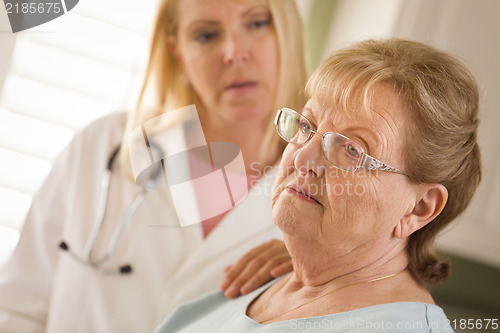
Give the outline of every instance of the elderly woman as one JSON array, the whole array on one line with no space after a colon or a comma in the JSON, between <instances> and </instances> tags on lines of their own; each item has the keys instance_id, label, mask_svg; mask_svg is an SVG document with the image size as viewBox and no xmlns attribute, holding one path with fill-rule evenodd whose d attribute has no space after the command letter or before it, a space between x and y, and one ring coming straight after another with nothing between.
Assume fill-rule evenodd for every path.
<instances>
[{"instance_id":1,"label":"elderly woman","mask_svg":"<svg viewBox=\"0 0 500 333\"><path fill-rule=\"evenodd\" d=\"M302 113L286 108L279 111L275 121L278 134L289 143L284 153L273 197L273 219L282 231L294 266L293 274L234 301L227 301L220 292L181 307L160 328L160 332L285 332L303 329L328 332L361 331L402 331L423 332L449 330L445 314L434 302L426 287L445 279L449 272L447 263L438 260L433 252L433 242L436 235L466 208L481 178L480 152L476 141L478 122L478 91L474 80L468 70L451 56L421 43L394 39L385 41L365 41L336 53L326 60L313 75L306 88L310 99Z\"/></svg>"}]
</instances>

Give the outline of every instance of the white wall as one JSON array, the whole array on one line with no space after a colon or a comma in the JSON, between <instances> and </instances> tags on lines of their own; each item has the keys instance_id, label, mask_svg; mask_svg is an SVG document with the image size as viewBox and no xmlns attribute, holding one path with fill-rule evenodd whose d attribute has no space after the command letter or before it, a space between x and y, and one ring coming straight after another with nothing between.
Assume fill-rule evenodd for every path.
<instances>
[{"instance_id":1,"label":"white wall","mask_svg":"<svg viewBox=\"0 0 500 333\"><path fill-rule=\"evenodd\" d=\"M500 24L498 17L500 10L500 1L494 0L471 1L465 0L450 0L428 1L415 1L416 6L410 6L409 2L403 8L398 34L412 36L450 51L460 57L472 70L478 81L482 94L481 124L479 131L479 142L482 152L484 171L483 180L471 205L455 228L441 238L439 243L442 248L460 255L495 265L500 268L500 243L497 239L500 235L500 159L498 147L500 140L500 114L497 110L500 103L500 63L500 42L498 35ZM426 20L410 21L413 11Z\"/></svg>"},{"instance_id":2,"label":"white wall","mask_svg":"<svg viewBox=\"0 0 500 333\"><path fill-rule=\"evenodd\" d=\"M330 33L324 49L322 58L326 58L329 54L335 50L351 43L369 38L384 38L392 35L398 20L403 0L342 0L339 4L336 12L330 23Z\"/></svg>"}]
</instances>

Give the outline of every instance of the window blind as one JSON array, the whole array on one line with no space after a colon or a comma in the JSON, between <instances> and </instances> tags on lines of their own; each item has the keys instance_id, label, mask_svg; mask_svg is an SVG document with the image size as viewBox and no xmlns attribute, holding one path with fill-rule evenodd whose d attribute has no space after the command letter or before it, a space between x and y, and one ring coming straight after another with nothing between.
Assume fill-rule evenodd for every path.
<instances>
[{"instance_id":1,"label":"window blind","mask_svg":"<svg viewBox=\"0 0 500 333\"><path fill-rule=\"evenodd\" d=\"M50 22L23 32L17 33L11 61L5 76L0 79L0 126L0 264L14 247L33 195L50 171L52 163L71 139L75 131L109 112L128 109L133 107L142 79L148 52L149 36L158 0L141 1L125 0L82 0L72 11Z\"/></svg>"}]
</instances>

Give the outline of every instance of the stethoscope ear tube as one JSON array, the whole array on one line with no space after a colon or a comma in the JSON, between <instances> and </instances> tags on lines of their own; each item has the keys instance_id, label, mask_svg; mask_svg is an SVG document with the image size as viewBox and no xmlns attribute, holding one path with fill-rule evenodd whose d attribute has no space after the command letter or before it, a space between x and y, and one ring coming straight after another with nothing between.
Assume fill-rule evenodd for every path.
<instances>
[{"instance_id":1,"label":"stethoscope ear tube","mask_svg":"<svg viewBox=\"0 0 500 333\"><path fill-rule=\"evenodd\" d=\"M101 265L112 256L125 226L133 214L144 199L148 189L143 189L134 199L118 222L117 228L113 234L110 243L107 248L105 254L100 258L95 260L91 260L93 247L100 232L103 222L109 194L109 189L112 166L120 150L120 145L111 153L101 184L100 203L97 212L97 217L88 240L83 250L83 259L77 256L70 248L67 242L63 240L59 243L59 248L64 251L69 253L76 261L91 266L102 273L111 274L115 273L122 274L130 274L133 270L131 264L125 264L115 269L105 269Z\"/></svg>"}]
</instances>

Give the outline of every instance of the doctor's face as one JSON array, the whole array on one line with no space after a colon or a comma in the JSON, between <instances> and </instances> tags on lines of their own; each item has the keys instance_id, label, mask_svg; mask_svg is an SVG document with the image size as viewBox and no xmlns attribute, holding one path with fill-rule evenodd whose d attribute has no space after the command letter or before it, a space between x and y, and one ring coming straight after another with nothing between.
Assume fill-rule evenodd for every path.
<instances>
[{"instance_id":1,"label":"doctor's face","mask_svg":"<svg viewBox=\"0 0 500 333\"><path fill-rule=\"evenodd\" d=\"M215 122L230 125L238 122L265 121L273 110L277 87L279 67L279 56L278 43L269 9L255 1L215 0L181 0L179 4L179 24L174 48L176 56L187 79L197 94L202 103L202 107Z\"/></svg>"}]
</instances>

